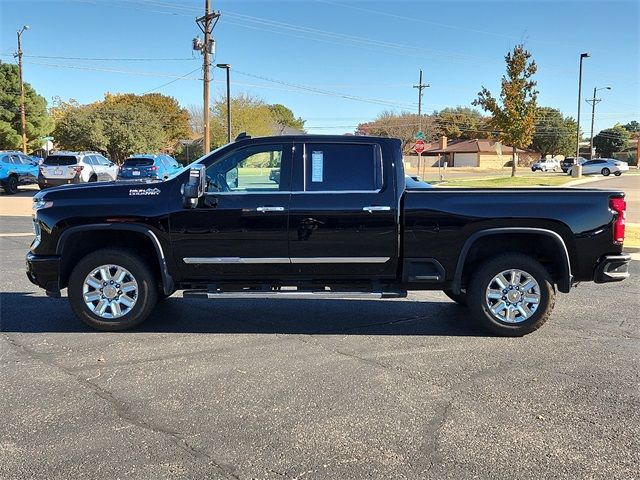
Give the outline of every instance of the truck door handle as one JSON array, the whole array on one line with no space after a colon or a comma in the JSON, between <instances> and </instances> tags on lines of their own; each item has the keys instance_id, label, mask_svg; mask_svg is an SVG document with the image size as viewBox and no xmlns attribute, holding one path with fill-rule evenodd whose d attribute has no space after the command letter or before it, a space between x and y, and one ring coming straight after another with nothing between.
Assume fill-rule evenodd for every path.
<instances>
[{"instance_id":1,"label":"truck door handle","mask_svg":"<svg viewBox=\"0 0 640 480\"><path fill-rule=\"evenodd\" d=\"M390 211L392 207L388 206L367 206L362 208L362 210L371 213L375 211Z\"/></svg>"},{"instance_id":2,"label":"truck door handle","mask_svg":"<svg viewBox=\"0 0 640 480\"><path fill-rule=\"evenodd\" d=\"M263 206L262 206L256 208L256 211L261 212L280 212L284 211L284 207Z\"/></svg>"}]
</instances>

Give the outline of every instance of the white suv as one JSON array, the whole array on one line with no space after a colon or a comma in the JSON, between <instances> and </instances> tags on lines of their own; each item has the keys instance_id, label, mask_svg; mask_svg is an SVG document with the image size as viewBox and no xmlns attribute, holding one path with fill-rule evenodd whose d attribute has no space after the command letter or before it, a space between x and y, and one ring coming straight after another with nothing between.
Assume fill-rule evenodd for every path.
<instances>
[{"instance_id":1,"label":"white suv","mask_svg":"<svg viewBox=\"0 0 640 480\"><path fill-rule=\"evenodd\" d=\"M93 152L56 152L48 156L42 163L39 170L38 183L41 189L59 185L101 181L115 181L117 177L117 166L99 153Z\"/></svg>"},{"instance_id":2,"label":"white suv","mask_svg":"<svg viewBox=\"0 0 640 480\"><path fill-rule=\"evenodd\" d=\"M555 172L560 170L561 168L560 162L557 159L554 158L550 159L541 159L540 161L536 162L531 165L531 170L534 172L538 170L545 172L549 171L553 171Z\"/></svg>"}]
</instances>

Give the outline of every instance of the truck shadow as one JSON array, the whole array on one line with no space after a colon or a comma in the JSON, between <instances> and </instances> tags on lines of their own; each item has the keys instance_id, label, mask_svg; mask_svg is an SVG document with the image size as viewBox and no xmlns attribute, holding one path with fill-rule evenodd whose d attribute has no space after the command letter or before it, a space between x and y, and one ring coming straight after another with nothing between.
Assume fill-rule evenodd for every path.
<instances>
[{"instance_id":1,"label":"truck shadow","mask_svg":"<svg viewBox=\"0 0 640 480\"><path fill-rule=\"evenodd\" d=\"M296 334L387 335L485 336L490 335L471 320L467 310L450 301L378 300L210 300L170 298L160 303L151 316L140 326L129 331L141 333L207 333L230 334ZM11 333L99 333L75 318L66 299L53 299L25 292L0 293L0 332Z\"/></svg>"}]
</instances>

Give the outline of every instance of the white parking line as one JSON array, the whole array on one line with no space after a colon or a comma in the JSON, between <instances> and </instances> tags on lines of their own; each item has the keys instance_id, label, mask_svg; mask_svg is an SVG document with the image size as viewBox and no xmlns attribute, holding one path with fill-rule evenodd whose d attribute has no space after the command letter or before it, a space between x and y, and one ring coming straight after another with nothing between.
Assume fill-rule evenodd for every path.
<instances>
[{"instance_id":1,"label":"white parking line","mask_svg":"<svg viewBox=\"0 0 640 480\"><path fill-rule=\"evenodd\" d=\"M36 235L32 232L28 232L30 233L0 233L0 237L18 237L28 236L32 236Z\"/></svg>"}]
</instances>

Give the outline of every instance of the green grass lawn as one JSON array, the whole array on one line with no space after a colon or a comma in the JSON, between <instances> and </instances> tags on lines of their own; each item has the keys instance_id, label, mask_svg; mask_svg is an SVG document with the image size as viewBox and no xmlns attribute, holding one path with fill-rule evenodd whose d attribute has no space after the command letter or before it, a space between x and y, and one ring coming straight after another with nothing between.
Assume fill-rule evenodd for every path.
<instances>
[{"instance_id":1,"label":"green grass lawn","mask_svg":"<svg viewBox=\"0 0 640 480\"><path fill-rule=\"evenodd\" d=\"M483 178L477 179L456 179L432 182L435 185L443 187L462 187L485 188L518 187L524 187L529 186L533 187L540 186L560 186L576 179L567 175L552 175L544 176L539 174L534 177L530 176L524 177L520 176L512 177Z\"/></svg>"},{"instance_id":2,"label":"green grass lawn","mask_svg":"<svg viewBox=\"0 0 640 480\"><path fill-rule=\"evenodd\" d=\"M625 237L624 246L629 247L640 247L640 227L636 226L626 225L625 228Z\"/></svg>"}]
</instances>

